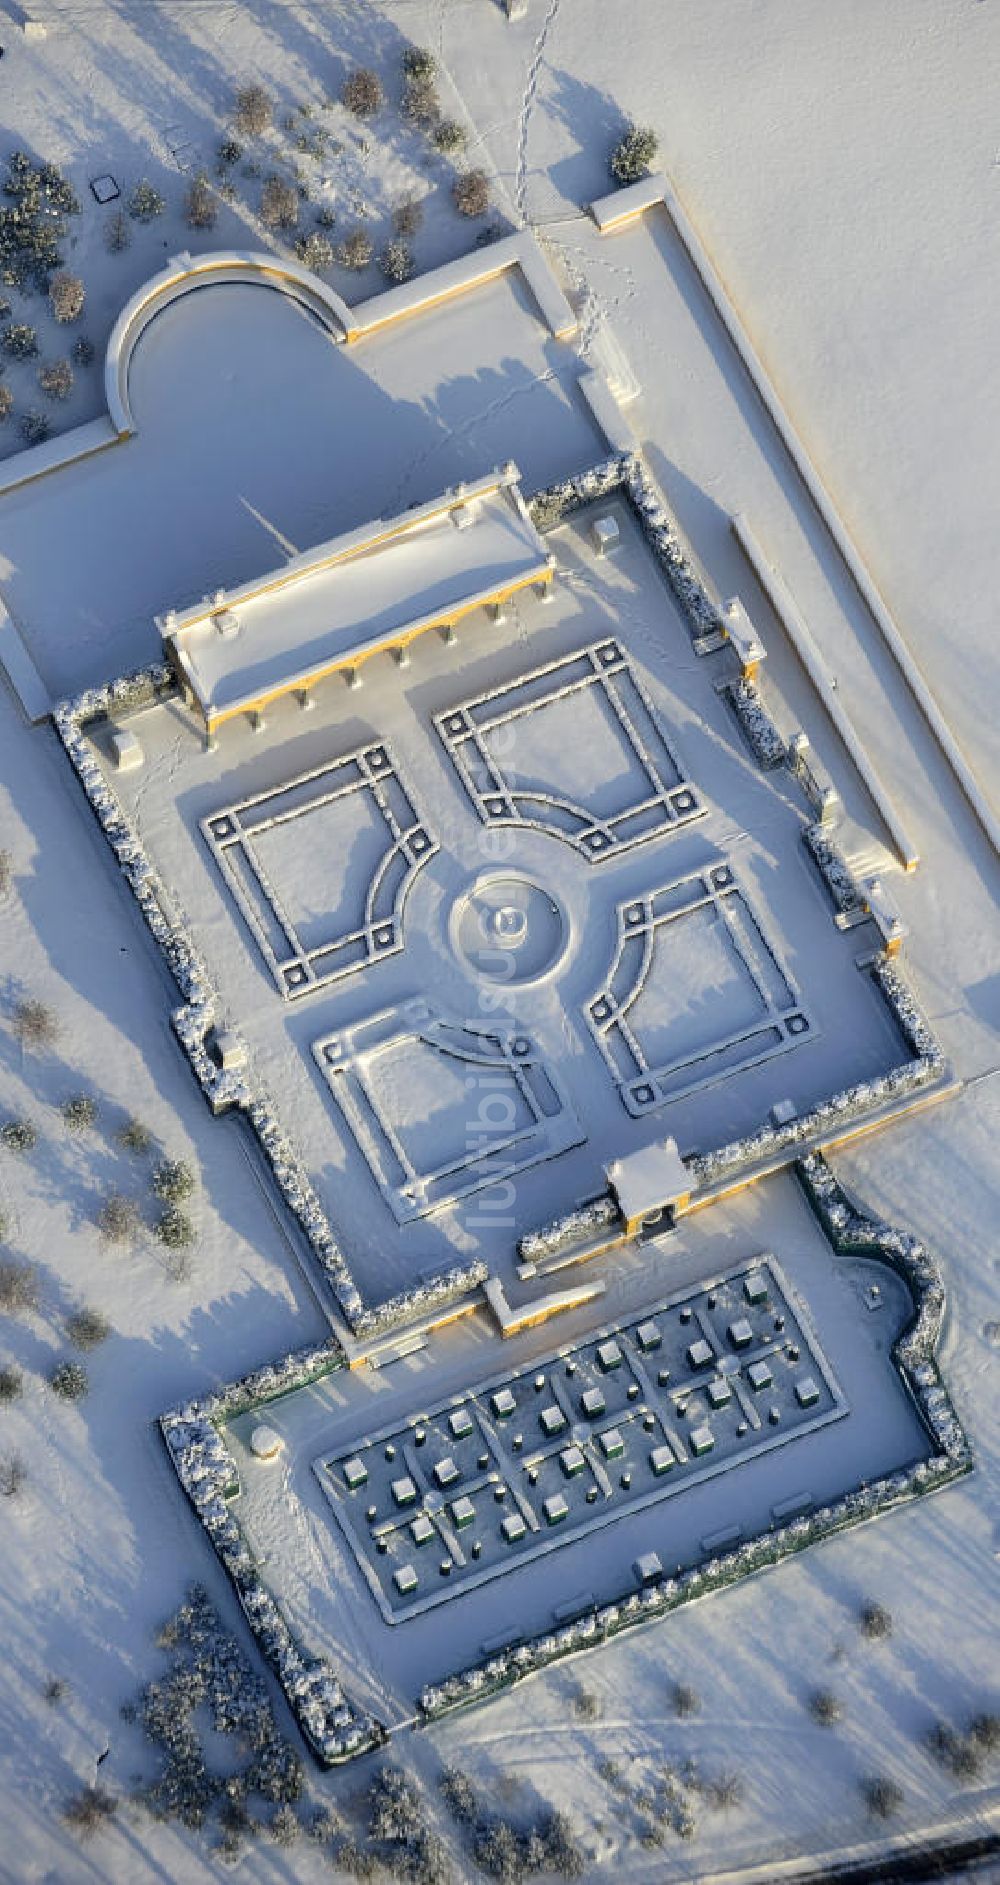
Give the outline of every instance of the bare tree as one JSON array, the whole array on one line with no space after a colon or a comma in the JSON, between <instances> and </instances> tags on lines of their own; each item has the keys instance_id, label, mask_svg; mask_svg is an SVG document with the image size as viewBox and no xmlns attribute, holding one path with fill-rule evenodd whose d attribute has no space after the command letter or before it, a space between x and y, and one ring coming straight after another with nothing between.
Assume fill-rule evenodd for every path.
<instances>
[{"instance_id":1,"label":"bare tree","mask_svg":"<svg viewBox=\"0 0 1000 1885\"><path fill-rule=\"evenodd\" d=\"M271 127L273 120L273 105L270 95L260 83L251 83L237 89L233 113L233 123L238 132L245 137L258 137Z\"/></svg>"},{"instance_id":2,"label":"bare tree","mask_svg":"<svg viewBox=\"0 0 1000 1885\"><path fill-rule=\"evenodd\" d=\"M380 80L375 72L366 68L357 68L348 75L341 94L343 104L355 116L366 119L375 115L383 104L383 92Z\"/></svg>"},{"instance_id":3,"label":"bare tree","mask_svg":"<svg viewBox=\"0 0 1000 1885\"><path fill-rule=\"evenodd\" d=\"M197 229L211 229L215 227L218 210L216 198L207 174L202 170L192 180L185 195L185 217L190 227Z\"/></svg>"},{"instance_id":4,"label":"bare tree","mask_svg":"<svg viewBox=\"0 0 1000 1885\"><path fill-rule=\"evenodd\" d=\"M271 175L264 183L261 201L261 220L268 229L293 229L298 222L299 200L295 187L279 177Z\"/></svg>"},{"instance_id":5,"label":"bare tree","mask_svg":"<svg viewBox=\"0 0 1000 1885\"><path fill-rule=\"evenodd\" d=\"M459 176L453 186L453 199L456 207L462 215L472 218L485 214L489 206L489 187L487 175L482 169L472 169Z\"/></svg>"}]
</instances>

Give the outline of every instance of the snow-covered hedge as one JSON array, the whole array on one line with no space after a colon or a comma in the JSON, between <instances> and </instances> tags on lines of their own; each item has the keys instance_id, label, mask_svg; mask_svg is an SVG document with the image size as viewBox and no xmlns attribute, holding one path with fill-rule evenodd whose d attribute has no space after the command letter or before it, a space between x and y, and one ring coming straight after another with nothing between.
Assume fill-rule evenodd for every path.
<instances>
[{"instance_id":1,"label":"snow-covered hedge","mask_svg":"<svg viewBox=\"0 0 1000 1885\"><path fill-rule=\"evenodd\" d=\"M819 823L805 828L803 840L829 890L837 909L844 914L854 914L864 909L864 897L844 857L827 832Z\"/></svg>"},{"instance_id":2,"label":"snow-covered hedge","mask_svg":"<svg viewBox=\"0 0 1000 1885\"><path fill-rule=\"evenodd\" d=\"M914 1318L897 1342L893 1352L940 1454L964 1471L972 1464L969 1443L938 1372L936 1353L945 1311L945 1291L940 1271L918 1238L856 1209L820 1152L797 1161L797 1174L829 1241L837 1252L870 1256L889 1265L903 1277L915 1302Z\"/></svg>"},{"instance_id":3,"label":"snow-covered hedge","mask_svg":"<svg viewBox=\"0 0 1000 1885\"><path fill-rule=\"evenodd\" d=\"M873 958L870 968L913 1057L881 1075L820 1100L810 1111L781 1124L766 1122L750 1135L684 1160L692 1181L692 1191L703 1190L723 1180L732 1179L783 1154L807 1148L882 1107L940 1079L946 1064L941 1050L898 966L884 953ZM521 1237L518 1248L522 1261L540 1262L573 1244L583 1244L620 1216L610 1192Z\"/></svg>"},{"instance_id":4,"label":"snow-covered hedge","mask_svg":"<svg viewBox=\"0 0 1000 1885\"><path fill-rule=\"evenodd\" d=\"M339 1342L332 1341L292 1354L161 1417L159 1425L174 1469L236 1591L237 1597L264 1655L281 1684L305 1739L324 1766L340 1762L380 1744L386 1737L384 1726L372 1716L354 1707L327 1662L305 1657L263 1578L228 1501L240 1490L235 1465L219 1427L224 1421L317 1380L347 1361Z\"/></svg>"},{"instance_id":5,"label":"snow-covered hedge","mask_svg":"<svg viewBox=\"0 0 1000 1885\"><path fill-rule=\"evenodd\" d=\"M608 1192L545 1225L528 1232L518 1242L518 1253L523 1262L537 1262L548 1258L571 1243L584 1241L606 1227L622 1222L621 1215L612 1195Z\"/></svg>"},{"instance_id":6,"label":"snow-covered hedge","mask_svg":"<svg viewBox=\"0 0 1000 1885\"><path fill-rule=\"evenodd\" d=\"M766 708L759 689L751 679L741 676L725 687L725 695L743 732L746 741L762 769L770 770L785 763L788 757L786 743Z\"/></svg>"},{"instance_id":7,"label":"snow-covered hedge","mask_svg":"<svg viewBox=\"0 0 1000 1885\"><path fill-rule=\"evenodd\" d=\"M972 1467L969 1445L940 1377L934 1355L943 1317L944 1293L939 1272L917 1239L854 1210L821 1154L813 1153L797 1163L801 1180L835 1251L860 1252L891 1264L905 1279L915 1302L914 1319L894 1347L893 1357L921 1412L936 1452L932 1457L846 1493L838 1499L657 1584L629 1592L615 1602L593 1608L573 1622L510 1647L423 1690L418 1702L425 1722L489 1697L563 1657L612 1639L626 1629L661 1616L698 1597L723 1589L811 1544L942 1486Z\"/></svg>"},{"instance_id":8,"label":"snow-covered hedge","mask_svg":"<svg viewBox=\"0 0 1000 1885\"><path fill-rule=\"evenodd\" d=\"M573 478L559 482L534 494L527 505L538 529L548 530L585 505L617 492L629 501L646 541L680 602L694 639L723 630L723 619L684 547L677 522L653 481L639 453L629 453L607 459Z\"/></svg>"},{"instance_id":9,"label":"snow-covered hedge","mask_svg":"<svg viewBox=\"0 0 1000 1885\"><path fill-rule=\"evenodd\" d=\"M841 1091L818 1103L810 1111L782 1124L764 1124L756 1133L686 1161L693 1178L699 1189L728 1178L795 1148L830 1135L852 1120L860 1118L937 1080L945 1070L944 1056L903 977L885 955L875 957L870 969L914 1057L883 1074Z\"/></svg>"},{"instance_id":10,"label":"snow-covered hedge","mask_svg":"<svg viewBox=\"0 0 1000 1885\"><path fill-rule=\"evenodd\" d=\"M190 939L190 925L149 862L140 840L98 764L83 729L99 718L123 715L170 695L176 686L170 669L162 663L81 694L53 710L56 729L152 934L165 957L186 1005L172 1013L171 1023L213 1112L240 1107L253 1127L285 1201L300 1224L347 1321L355 1333L368 1337L430 1312L482 1284L488 1272L483 1260L455 1267L374 1307L366 1306L296 1149L282 1128L277 1107L262 1085L243 1070L222 1071L209 1050L208 1038L219 1017L218 999L206 966Z\"/></svg>"}]
</instances>

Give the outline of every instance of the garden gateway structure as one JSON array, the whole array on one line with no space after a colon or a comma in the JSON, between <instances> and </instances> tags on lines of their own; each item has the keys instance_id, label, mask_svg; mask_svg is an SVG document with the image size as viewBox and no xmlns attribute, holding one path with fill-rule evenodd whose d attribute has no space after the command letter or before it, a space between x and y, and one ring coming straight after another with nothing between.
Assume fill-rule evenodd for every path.
<instances>
[{"instance_id":1,"label":"garden gateway structure","mask_svg":"<svg viewBox=\"0 0 1000 1885\"><path fill-rule=\"evenodd\" d=\"M936 1366L943 1288L921 1245L856 1211L824 1161L830 1147L956 1090L910 982L894 874L914 869L918 852L788 599L749 528L736 517L741 593L717 594L659 489L629 413L641 390L607 337L576 352L577 317L533 235L518 234L352 309L302 270L254 256L180 257L122 312L108 356L108 417L34 460L39 495L144 445L129 380L155 359L157 326L265 287L322 326L332 386L380 415L380 461L363 467L365 506L329 535L237 580L190 572L145 612L127 673L97 672L51 710L67 755L178 990L172 1026L211 1109L239 1120L324 1317L323 1340L162 1416L170 1459L319 1760L345 1760L413 1717L428 1719L967 1470L969 1455ZM402 331L429 378L421 399L388 396L378 380ZM503 362L462 381L468 415L449 409L450 352L488 344ZM46 691L29 642L7 624L8 667L25 700ZM860 1251L881 1280L863 1308L852 1264ZM667 201L662 183L632 202L632 219ZM347 1694L337 1645L361 1644Z\"/></svg>"}]
</instances>

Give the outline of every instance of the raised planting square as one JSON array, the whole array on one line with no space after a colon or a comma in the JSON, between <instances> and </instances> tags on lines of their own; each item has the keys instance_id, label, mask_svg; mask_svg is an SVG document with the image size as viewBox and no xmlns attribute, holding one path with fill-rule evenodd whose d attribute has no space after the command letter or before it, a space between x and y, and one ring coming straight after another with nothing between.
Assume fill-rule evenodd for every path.
<instances>
[{"instance_id":1,"label":"raised planting square","mask_svg":"<svg viewBox=\"0 0 1000 1885\"><path fill-rule=\"evenodd\" d=\"M676 880L617 906L617 939L606 980L586 1004L586 1017L628 1111L637 1116L808 1041L813 1031L790 976L729 861L697 875Z\"/></svg>"},{"instance_id":2,"label":"raised planting square","mask_svg":"<svg viewBox=\"0 0 1000 1885\"><path fill-rule=\"evenodd\" d=\"M570 843L590 862L598 862L703 816L706 808L683 774L676 753L622 647L610 640L582 650L436 716L437 729L478 812L487 824L530 826Z\"/></svg>"},{"instance_id":3,"label":"raised planting square","mask_svg":"<svg viewBox=\"0 0 1000 1885\"><path fill-rule=\"evenodd\" d=\"M289 778L273 790L223 806L201 821L201 830L237 908L285 999L296 999L402 948L402 910L415 875L438 848L420 817L385 745L361 749L310 772Z\"/></svg>"}]
</instances>

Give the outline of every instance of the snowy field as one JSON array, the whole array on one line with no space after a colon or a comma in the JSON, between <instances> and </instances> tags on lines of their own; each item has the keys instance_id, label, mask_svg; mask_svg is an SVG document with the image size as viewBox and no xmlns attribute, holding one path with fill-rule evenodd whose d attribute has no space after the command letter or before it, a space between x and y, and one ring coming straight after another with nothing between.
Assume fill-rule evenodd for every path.
<instances>
[{"instance_id":1,"label":"snowy field","mask_svg":"<svg viewBox=\"0 0 1000 1885\"><path fill-rule=\"evenodd\" d=\"M927 1733L997 1709L997 1052L1000 987L997 863L817 521L662 212L601 237L583 207L607 188L606 153L625 116L647 122L758 349L985 792L997 807L994 518L1000 397L992 335L998 135L987 72L997 56L997 18L982 0L714 1L695 10L639 0L615 23L593 0L532 0L519 23L485 0L224 6L39 3L47 38L2 24L5 139L65 168L82 202L65 258L87 285L85 317L66 335L38 297L10 290L11 319L35 322L44 360L84 333L97 352L51 420L58 433L102 413L102 346L125 298L180 249L287 246L260 223L262 177L303 167L300 230L323 207L383 245L404 196L425 199L419 270L468 251L477 234L450 202L454 167L398 114L404 43L433 47L443 105L492 179L495 227L534 226L581 317L583 360L623 356L642 387L628 418L717 593L740 592L767 643L765 695L784 732L805 725L857 840L884 869L886 834L729 527L745 513L810 624L862 741L919 840L920 869L885 877L908 928L907 973L964 1091L833 1156L834 1169L866 1205L925 1240L949 1292L941 1366L973 1445L976 1471L947 1490L534 1679L504 1698L391 1744L422 1786L457 1880L482 1876L437 1787L442 1762L465 1768L491 1808L523 1828L554 1804L571 1814L589 1878L774 1878L801 1857L996 1828L996 1756L963 1769L930 1754ZM38 1304L0 1318L0 1365L23 1372L23 1395L0 1409L0 1453L26 1475L1 1508L0 1878L21 1881L198 1880L231 1875L209 1835L153 1822L129 1797L151 1754L121 1710L164 1664L154 1633L198 1577L244 1651L262 1668L226 1581L179 1491L153 1423L162 1410L328 1333L328 1319L255 1145L235 1121L211 1120L167 1025L176 995L49 728L30 729L0 690L0 822L13 880L0 902L5 1005L0 1044L0 1118L34 1123L38 1142L0 1152L5 1257L35 1265ZM280 753L241 728L212 755L162 708L143 772L118 778L330 1203L361 1266L373 1295L443 1261L433 1217L399 1223L309 1049L413 994L461 1006L464 902L481 872L479 817L433 718L613 633L623 642L708 813L599 866L547 835L523 834L513 868L571 915L573 1030L543 994L566 931L547 938L531 1019L591 1138L610 1156L611 1072L581 1012L608 979L612 906L651 888L649 858L670 857L665 883L730 858L811 1024L808 1042L674 1103L683 1150L709 1143L720 1089L739 1127L786 1093L800 1100L893 1059L896 1033L855 968L859 931L840 936L797 843L802 808L785 776L758 772L623 513L624 551L597 566L571 524L552 539L567 574L551 607L525 600L502 631L483 620L453 651L434 641L351 696L334 681L307 724L275 712ZM279 295L229 286L162 313L138 344L132 378L139 434L127 445L0 497L0 589L53 696L154 657L153 614L514 457L529 490L592 461L603 449L576 386L581 354L552 340L516 275L346 352ZM740 1487L746 1520L824 1471L875 1472L918 1451L923 1431L886 1361L903 1293L888 1277L877 1313L865 1301L871 1265L831 1259L794 1180L780 1176L608 1265L602 1299L504 1347L478 1315L398 1362L279 1402L268 1417L288 1440L281 1463L246 1461L242 1516L292 1621L370 1705L401 1722L428 1673L467 1661L501 1626L481 1622L477 1596L387 1627L311 1471L314 1460L620 1323L765 1249L774 1250L848 1402L848 1416L698 1486L612 1528L620 1586L640 1548L680 1561L720 1524L714 1487ZM197 827L212 811L383 738L391 742L441 848L416 877L403 914L415 941L414 986L404 986L405 952L296 1009L283 1004ZM236 163L213 231L187 227L182 193L228 132L234 87L261 76L275 93L275 127ZM549 1554L544 1592L526 1567L483 1588L538 1616L593 1589L596 1557L584 1537ZM593 1148L518 1174L518 1210L533 1224L593 1189ZM195 1249L177 1254L156 1241L151 1172L162 1155L192 1164ZM167 207L114 255L89 180L109 172L126 193L148 175ZM240 1839L244 1877L281 1880L337 1877L329 1845ZM85 1360L90 1394L64 1405L46 1382L81 1303L105 1313L113 1331ZM576 723L527 751L512 791L550 791L553 746L569 797L594 784ZM671 1069L718 1039L691 1002L669 1029L655 1004L647 1064ZM307 1796L361 1832L370 1762L307 1780ZM310 869L310 844L286 863L306 946L338 908ZM737 955L714 952L708 990L730 1037L749 1025ZM85 1842L62 1816L69 1798L95 1779L119 1799L116 1818ZM377 66L390 102L360 129L338 101L354 62ZM335 892L345 910L370 872L378 831L363 821L331 842L351 862ZM35 360L7 363L15 416L40 405ZM47 1005L58 1031L18 1040L14 1007L26 995ZM878 1775L902 1790L891 1821L869 1815L860 1784ZM110 1197L126 1200L129 1240L115 1243L96 1223ZM597 818L616 817L630 781L603 770ZM382 284L332 265L325 278L352 302ZM889 1607L892 1632L873 1639L858 1624L866 1601ZM411 1166L425 1156L423 1105L405 1122ZM604 709L586 721L587 752L608 754ZM406 1073L377 1090L390 1111L414 1094ZM131 1117L154 1135L148 1152L121 1142ZM815 1718L816 1690L835 1698L832 1726ZM7 473L18 463L16 422L6 422ZM296 1728L268 1677L283 1734ZM702 948L680 954L687 989ZM495 1238L509 1263L517 1225Z\"/></svg>"}]
</instances>

